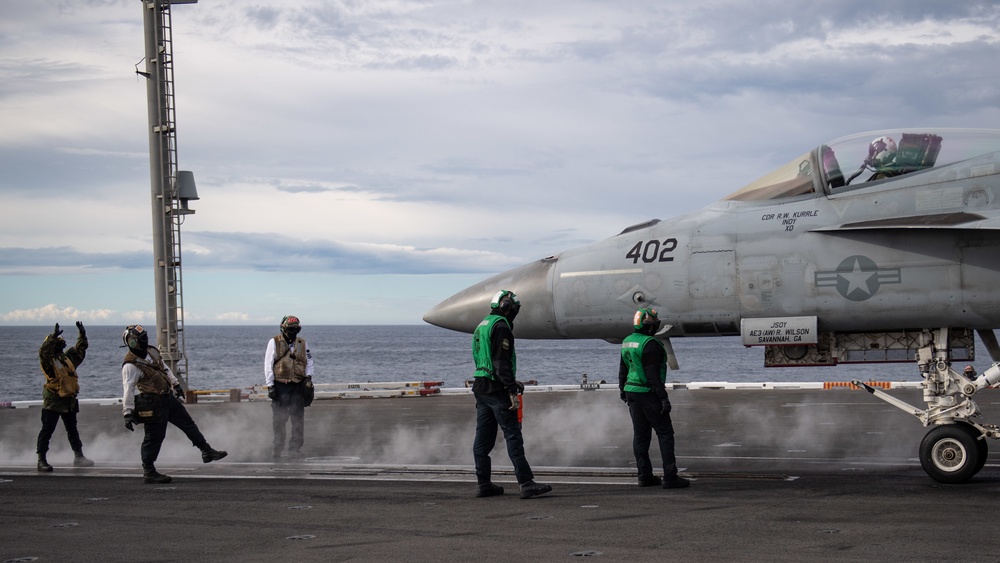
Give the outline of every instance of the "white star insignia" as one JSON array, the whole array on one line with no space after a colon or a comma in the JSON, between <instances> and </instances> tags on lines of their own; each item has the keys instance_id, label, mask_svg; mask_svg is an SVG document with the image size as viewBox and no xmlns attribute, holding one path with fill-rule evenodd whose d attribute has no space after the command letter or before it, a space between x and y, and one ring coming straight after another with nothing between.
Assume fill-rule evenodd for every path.
<instances>
[{"instance_id":1,"label":"white star insignia","mask_svg":"<svg viewBox=\"0 0 1000 563\"><path fill-rule=\"evenodd\" d=\"M839 275L848 281L849 285L844 295L850 295L855 289L859 289L868 295L872 295L868 288L868 282L872 276L878 275L876 271L861 271L859 262L856 258L852 272L840 272Z\"/></svg>"}]
</instances>

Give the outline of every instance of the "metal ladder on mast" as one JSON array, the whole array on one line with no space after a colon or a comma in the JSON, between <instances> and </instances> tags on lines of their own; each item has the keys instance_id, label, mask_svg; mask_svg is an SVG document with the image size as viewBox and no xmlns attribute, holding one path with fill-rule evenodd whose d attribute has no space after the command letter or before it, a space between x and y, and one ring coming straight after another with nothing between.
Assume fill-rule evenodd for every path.
<instances>
[{"instance_id":1,"label":"metal ladder on mast","mask_svg":"<svg viewBox=\"0 0 1000 563\"><path fill-rule=\"evenodd\" d=\"M181 226L186 215L182 208L178 192L177 178L178 174L174 95L171 18L170 1L151 0L148 9L157 10L159 81L157 96L161 124L154 128L159 140L160 164L160 176L163 188L163 234L163 259L156 266L163 269L163 276L166 281L163 297L167 306L166 327L160 327L157 341L162 357L186 389L188 388L188 361L185 350L181 245Z\"/></svg>"}]
</instances>

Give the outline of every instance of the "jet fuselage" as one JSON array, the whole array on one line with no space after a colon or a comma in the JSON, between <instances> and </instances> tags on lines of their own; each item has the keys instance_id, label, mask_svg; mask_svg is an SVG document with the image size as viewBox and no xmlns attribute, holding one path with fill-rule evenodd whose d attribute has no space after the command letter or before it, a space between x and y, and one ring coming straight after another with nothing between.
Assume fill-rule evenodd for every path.
<instances>
[{"instance_id":1,"label":"jet fuselage","mask_svg":"<svg viewBox=\"0 0 1000 563\"><path fill-rule=\"evenodd\" d=\"M846 185L833 153L834 142L811 151L771 175L693 214L628 228L620 234L496 275L451 297L426 314L426 322L470 333L488 311L488 300L499 288L513 290L523 303L515 326L515 335L524 338L594 338L616 341L629 333L636 308L653 306L669 330L664 336L739 335L742 318L815 317L820 331L887 331L944 325L980 329L1000 327L1000 153L995 151L894 176ZM929 136L946 146L956 133Z\"/></svg>"}]
</instances>

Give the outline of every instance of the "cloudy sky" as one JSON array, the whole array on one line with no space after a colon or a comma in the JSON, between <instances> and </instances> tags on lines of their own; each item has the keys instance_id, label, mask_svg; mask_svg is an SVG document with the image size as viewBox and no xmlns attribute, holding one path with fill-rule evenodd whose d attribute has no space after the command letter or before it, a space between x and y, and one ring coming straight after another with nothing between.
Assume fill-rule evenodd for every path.
<instances>
[{"instance_id":1,"label":"cloudy sky","mask_svg":"<svg viewBox=\"0 0 1000 563\"><path fill-rule=\"evenodd\" d=\"M205 0L172 8L179 168L194 171L200 196L183 228L184 317L193 324L276 324L284 314L298 314L306 324L420 324L423 311L489 274L617 233L627 225L697 210L823 141L857 132L904 126L1000 128L1000 8L995 2L736 0L732 1L464 0ZM145 79L134 72L144 55L140 0L33 0L0 2L0 325L153 322L154 314Z\"/></svg>"}]
</instances>

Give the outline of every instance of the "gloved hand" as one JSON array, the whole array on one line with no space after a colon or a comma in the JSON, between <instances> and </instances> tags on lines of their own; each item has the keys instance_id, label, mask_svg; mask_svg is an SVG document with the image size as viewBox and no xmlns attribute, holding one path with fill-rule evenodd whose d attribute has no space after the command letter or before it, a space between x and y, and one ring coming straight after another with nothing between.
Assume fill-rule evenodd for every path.
<instances>
[{"instance_id":1,"label":"gloved hand","mask_svg":"<svg viewBox=\"0 0 1000 563\"><path fill-rule=\"evenodd\" d=\"M60 328L60 327L59 323L55 323L55 326L52 334L53 338L56 338L60 336L63 332Z\"/></svg>"},{"instance_id":2,"label":"gloved hand","mask_svg":"<svg viewBox=\"0 0 1000 563\"><path fill-rule=\"evenodd\" d=\"M669 399L662 399L661 402L661 414L666 415L670 414L672 408Z\"/></svg>"},{"instance_id":3,"label":"gloved hand","mask_svg":"<svg viewBox=\"0 0 1000 563\"><path fill-rule=\"evenodd\" d=\"M515 384L517 388L517 394L519 395L523 394L525 388L524 384L519 381L515 381Z\"/></svg>"},{"instance_id":4,"label":"gloved hand","mask_svg":"<svg viewBox=\"0 0 1000 563\"><path fill-rule=\"evenodd\" d=\"M511 407L508 409L512 411L517 411L520 407L520 399L518 395L514 394L508 394L511 402Z\"/></svg>"},{"instance_id":5,"label":"gloved hand","mask_svg":"<svg viewBox=\"0 0 1000 563\"><path fill-rule=\"evenodd\" d=\"M268 389L267 395L269 399L273 401L277 399L277 395L276 391L273 386L269 386L267 389Z\"/></svg>"},{"instance_id":6,"label":"gloved hand","mask_svg":"<svg viewBox=\"0 0 1000 563\"><path fill-rule=\"evenodd\" d=\"M86 331L82 322L78 321L76 323L80 336L84 336L86 335Z\"/></svg>"},{"instance_id":7,"label":"gloved hand","mask_svg":"<svg viewBox=\"0 0 1000 563\"><path fill-rule=\"evenodd\" d=\"M132 411L127 411L124 416L125 427L130 431L134 431L134 424L137 423L133 414Z\"/></svg>"},{"instance_id":8,"label":"gloved hand","mask_svg":"<svg viewBox=\"0 0 1000 563\"><path fill-rule=\"evenodd\" d=\"M626 392L622 391L620 393L620 398L624 403L628 404L628 402Z\"/></svg>"},{"instance_id":9,"label":"gloved hand","mask_svg":"<svg viewBox=\"0 0 1000 563\"><path fill-rule=\"evenodd\" d=\"M173 386L174 393L178 400L182 403L186 402L186 399L184 391L181 385L178 384Z\"/></svg>"}]
</instances>

